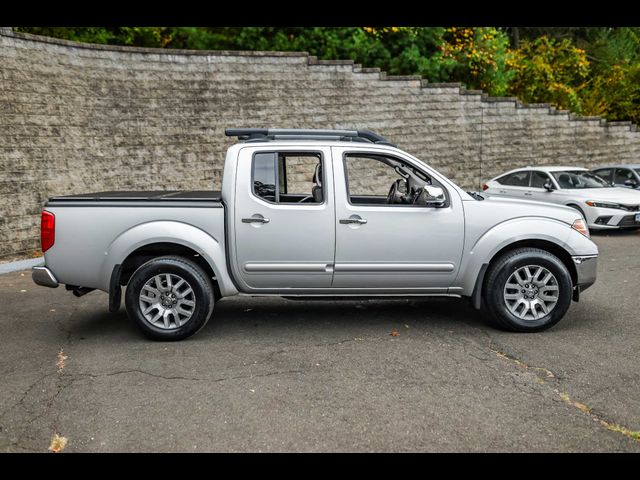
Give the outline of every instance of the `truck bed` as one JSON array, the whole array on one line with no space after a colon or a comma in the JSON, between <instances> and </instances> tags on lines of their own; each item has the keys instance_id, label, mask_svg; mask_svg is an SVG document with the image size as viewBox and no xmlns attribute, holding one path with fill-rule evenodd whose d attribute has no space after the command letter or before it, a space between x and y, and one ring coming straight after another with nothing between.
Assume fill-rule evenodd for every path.
<instances>
[{"instance_id":1,"label":"truck bed","mask_svg":"<svg viewBox=\"0 0 640 480\"><path fill-rule=\"evenodd\" d=\"M74 205L101 204L116 204L120 205L135 204L170 204L180 203L185 206L192 204L217 204L221 205L221 191L205 190L207 191L111 191L58 196L49 198L46 206L57 205L66 205L70 206Z\"/></svg>"}]
</instances>

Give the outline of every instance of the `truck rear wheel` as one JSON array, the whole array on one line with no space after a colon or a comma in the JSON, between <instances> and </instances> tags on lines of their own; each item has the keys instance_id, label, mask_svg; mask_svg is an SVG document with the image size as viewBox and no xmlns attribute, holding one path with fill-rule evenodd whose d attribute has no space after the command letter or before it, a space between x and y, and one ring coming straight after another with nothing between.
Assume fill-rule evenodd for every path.
<instances>
[{"instance_id":1,"label":"truck rear wheel","mask_svg":"<svg viewBox=\"0 0 640 480\"><path fill-rule=\"evenodd\" d=\"M483 290L483 314L488 322L494 326L510 331L525 332L536 332L550 328L562 319L570 306L572 295L572 278L567 268L559 258L544 250L533 248L519 248L508 252L496 260L489 268Z\"/></svg>"},{"instance_id":2,"label":"truck rear wheel","mask_svg":"<svg viewBox=\"0 0 640 480\"><path fill-rule=\"evenodd\" d=\"M155 340L172 341L184 339L198 332L207 322L212 314L214 302L213 284L201 267L186 258L175 256L162 256L146 262L133 273L126 288L125 303L128 316L146 336Z\"/></svg>"}]
</instances>

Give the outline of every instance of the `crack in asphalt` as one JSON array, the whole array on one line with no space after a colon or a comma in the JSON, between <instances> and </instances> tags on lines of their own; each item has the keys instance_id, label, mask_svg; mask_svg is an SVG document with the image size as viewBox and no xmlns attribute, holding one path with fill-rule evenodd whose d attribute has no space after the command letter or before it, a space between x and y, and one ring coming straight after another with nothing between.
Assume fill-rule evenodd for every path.
<instances>
[{"instance_id":1,"label":"crack in asphalt","mask_svg":"<svg viewBox=\"0 0 640 480\"><path fill-rule=\"evenodd\" d=\"M133 373L137 373L149 376L156 378L160 378L166 380L175 380L198 381L202 381L206 379L195 377L173 376L168 376L154 373L139 369L125 369L127 370L122 370L111 372L95 374L96 373L83 372L70 374L76 377L84 377L97 378L113 376Z\"/></svg>"},{"instance_id":2,"label":"crack in asphalt","mask_svg":"<svg viewBox=\"0 0 640 480\"><path fill-rule=\"evenodd\" d=\"M544 366L529 365L512 354L506 353L496 342L489 332L475 324L463 322L488 338L488 346L476 338L471 339L455 336L446 336L446 341L454 345L459 344L466 355L487 365L491 365L491 355L518 367L522 371L533 373L536 378L535 382L522 377L511 376L509 379L515 389L523 393L541 398L556 398L590 418L604 429L623 435L640 443L640 433L610 421L604 415L595 412L588 406L571 398L568 394L559 390L558 386L562 378ZM39 451L22 445L24 439L30 439L28 429L35 422L50 413L59 396L82 378L98 378L132 374L138 374L169 381L184 381L214 383L243 379L260 378L281 375L303 374L309 369L293 369L254 374L249 373L218 378L203 378L194 376L164 375L136 368L102 373L93 373L89 372L71 373L67 371L58 374L54 372L43 375L28 386L18 401L0 413L0 420L15 409L23 407L29 410L25 403L36 387L51 376L57 376L56 391L44 399L45 405L39 412L26 420L26 425L16 441L10 441L11 446L22 450ZM272 363L277 355L304 350L316 347L333 347L358 341L377 342L390 339L383 337L348 338L337 341L314 344L303 347L274 350L264 356L262 361L248 364L250 366ZM56 327L66 335L66 344L72 345L72 329L65 323L72 319L78 310L78 305L67 318L56 320ZM544 395L545 390L552 395L548 396ZM56 430L54 421L52 428Z\"/></svg>"},{"instance_id":3,"label":"crack in asphalt","mask_svg":"<svg viewBox=\"0 0 640 480\"><path fill-rule=\"evenodd\" d=\"M56 400L62 393L66 389L76 380L68 375L66 377L61 384L59 379L57 380L56 391L51 395L44 399L45 405L36 414L29 417L24 423L25 424L15 441L10 441L11 446L33 451L35 450L22 446L22 441L27 435L28 428L41 418L47 415L51 410ZM20 406L27 408L24 404L27 398L34 388L48 378L52 376L60 377L63 375L56 373L50 373L42 376L28 387L23 394L19 401L4 411L0 416L2 418L14 409Z\"/></svg>"},{"instance_id":4,"label":"crack in asphalt","mask_svg":"<svg viewBox=\"0 0 640 480\"><path fill-rule=\"evenodd\" d=\"M569 394L549 385L549 380L557 384L562 381L562 377L556 373L545 367L540 366L530 365L511 354L509 354L495 346L495 341L491 334L482 328L476 327L477 331L483 334L489 341L488 350L499 358L514 364L524 371L534 371L539 385L546 387L553 396L560 399L561 401L587 415L605 429L613 432L621 434L635 441L640 442L640 431L634 431L622 425L613 422L606 419L605 415L594 412L592 408L585 404L572 399ZM513 379L513 384L519 391L545 398L540 392L525 390ZM478 357L467 351L465 342L463 349L468 355L484 362L487 360ZM464 322L471 326L468 322Z\"/></svg>"},{"instance_id":5,"label":"crack in asphalt","mask_svg":"<svg viewBox=\"0 0 640 480\"><path fill-rule=\"evenodd\" d=\"M63 323L71 321L78 312L79 308L83 305L76 303L72 309L71 313L65 318L56 318L55 321L56 328L61 332L65 334L67 343L70 347L73 343L72 338L71 338L73 334L72 330Z\"/></svg>"},{"instance_id":6,"label":"crack in asphalt","mask_svg":"<svg viewBox=\"0 0 640 480\"><path fill-rule=\"evenodd\" d=\"M160 375L138 369L130 369L100 374L86 373L67 373L61 374L51 373L44 375L30 385L21 396L20 400L0 414L1 418L24 403L34 388L48 378L55 375L59 377L55 392L44 399L45 406L25 421L21 431L15 441L9 441L9 445L12 447L35 452L40 451L23 445L23 439L38 441L28 436L28 430L36 421L48 415L53 408L54 404L60 395L83 377L98 378L136 373L171 381L172 380L200 381L207 383L216 383L233 380L252 378L256 378L304 373L304 370L295 370L277 371L258 374L248 374L212 379L206 378ZM57 415L51 426L56 433L59 429L55 427L57 423Z\"/></svg>"},{"instance_id":7,"label":"crack in asphalt","mask_svg":"<svg viewBox=\"0 0 640 480\"><path fill-rule=\"evenodd\" d=\"M578 410L589 417L604 429L621 434L637 442L640 442L640 431L634 431L622 425L607 420L603 414L594 412L592 408L581 402L572 399L568 393L562 392L557 388L551 387L547 381L551 380L558 383L561 379L558 376L545 367L531 366L519 359L502 351L492 348L491 342L488 349L499 358L510 362L516 365L525 371L532 370L540 371L545 373L546 379L536 373L540 385L545 387L564 403Z\"/></svg>"},{"instance_id":8,"label":"crack in asphalt","mask_svg":"<svg viewBox=\"0 0 640 480\"><path fill-rule=\"evenodd\" d=\"M508 360L514 363L525 370L534 370L543 373L547 379L553 379L560 380L560 377L547 368L538 366L530 365L505 352L493 347L493 342L491 341L488 348L490 352L494 353L497 357Z\"/></svg>"},{"instance_id":9,"label":"crack in asphalt","mask_svg":"<svg viewBox=\"0 0 640 480\"><path fill-rule=\"evenodd\" d=\"M24 392L18 401L9 407L0 414L0 419L2 419L14 409L23 406L26 410L25 402L33 390L40 384L50 377L56 376L56 390L54 394L44 399L45 405L38 413L32 416L25 421L25 426L19 434L17 440L9 443L14 447L18 447L24 450L37 451L21 445L22 441L27 434L26 430L38 420L43 417L49 414L57 398L61 395L63 391L70 387L76 379L70 375L66 375L63 371L65 366L63 360L61 365L56 362L57 372L46 373L32 383ZM70 321L78 312L80 305L76 304L69 315L64 318L56 318L55 321L56 328L65 335L66 345L72 346L72 330L64 325L64 322ZM63 350L63 346L58 350L57 359L59 363ZM50 426L55 432L55 422ZM68 358L64 356L64 361Z\"/></svg>"},{"instance_id":10,"label":"crack in asphalt","mask_svg":"<svg viewBox=\"0 0 640 480\"><path fill-rule=\"evenodd\" d=\"M49 373L42 376L32 383L24 392L19 400L1 413L0 414L0 420L11 411L15 408L24 403L27 397L33 389L47 378L56 374L54 373Z\"/></svg>"},{"instance_id":11,"label":"crack in asphalt","mask_svg":"<svg viewBox=\"0 0 640 480\"><path fill-rule=\"evenodd\" d=\"M65 389L69 387L75 380L74 378L68 377L68 381L63 383L57 382L56 391L53 395L45 399L46 403L45 407L36 415L28 419L26 423L29 425L31 425L37 420L41 418L47 414L52 408L55 401Z\"/></svg>"},{"instance_id":12,"label":"crack in asphalt","mask_svg":"<svg viewBox=\"0 0 640 480\"><path fill-rule=\"evenodd\" d=\"M138 369L130 369L128 370L124 370L99 374L87 373L87 372L71 374L75 377L82 377L99 378L125 374L137 373L166 380L177 380L194 381L216 383L231 380L250 378L255 378L298 373L304 373L304 370L292 370L269 372L261 374L249 374L217 378L184 377L182 376L167 376L153 373Z\"/></svg>"},{"instance_id":13,"label":"crack in asphalt","mask_svg":"<svg viewBox=\"0 0 640 480\"><path fill-rule=\"evenodd\" d=\"M207 378L163 375L139 369L128 369L96 374L88 372L72 373L67 372L61 373L52 372L43 375L29 385L21 396L19 400L0 413L0 419L2 419L13 410L22 406L35 388L49 377L56 376L65 383L57 385L56 392L45 400L46 406L37 414L26 421L27 426L32 424L49 413L56 399L77 380L82 377L97 378L137 373L165 380L198 381L216 383L239 379L267 377L277 375L286 375L304 373L303 369L295 369L257 374L247 374L217 378ZM335 342L323 343L311 345L311 347L329 347L356 341L354 337ZM282 349L270 353L264 361L251 365L257 365L270 362L276 355L301 349ZM71 343L71 331L58 325L60 330L67 334L67 342ZM73 317L75 310L67 319ZM12 444L19 447L18 443Z\"/></svg>"}]
</instances>

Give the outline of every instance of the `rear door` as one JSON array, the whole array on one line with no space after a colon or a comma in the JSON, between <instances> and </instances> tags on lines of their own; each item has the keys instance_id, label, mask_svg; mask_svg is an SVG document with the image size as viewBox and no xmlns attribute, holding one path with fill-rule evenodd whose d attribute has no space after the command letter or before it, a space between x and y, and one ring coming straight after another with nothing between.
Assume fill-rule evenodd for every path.
<instances>
[{"instance_id":1,"label":"rear door","mask_svg":"<svg viewBox=\"0 0 640 480\"><path fill-rule=\"evenodd\" d=\"M235 243L235 260L232 267L244 290L257 291L330 287L333 273L335 237L331 151L329 147L305 148L286 147L270 150L263 148L247 147L240 150L236 178L234 223Z\"/></svg>"},{"instance_id":2,"label":"rear door","mask_svg":"<svg viewBox=\"0 0 640 480\"><path fill-rule=\"evenodd\" d=\"M525 193L529 191L530 175L530 171L526 170L523 170L504 175L495 180L499 185L491 189L490 194L493 195L503 196L515 198L526 198Z\"/></svg>"},{"instance_id":3,"label":"rear door","mask_svg":"<svg viewBox=\"0 0 640 480\"><path fill-rule=\"evenodd\" d=\"M624 182L630 180L635 181L636 179L634 173L630 169L626 168L615 168L613 178L613 182L616 187L632 188Z\"/></svg>"}]
</instances>

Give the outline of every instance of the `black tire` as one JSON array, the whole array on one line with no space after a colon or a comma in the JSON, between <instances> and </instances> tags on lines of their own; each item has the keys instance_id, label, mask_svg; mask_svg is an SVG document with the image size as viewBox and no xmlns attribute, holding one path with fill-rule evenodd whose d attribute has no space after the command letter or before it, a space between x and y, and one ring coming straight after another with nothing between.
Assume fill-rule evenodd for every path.
<instances>
[{"instance_id":1,"label":"black tire","mask_svg":"<svg viewBox=\"0 0 640 480\"><path fill-rule=\"evenodd\" d=\"M196 333L205 326L212 314L214 303L214 292L212 282L202 268L194 262L184 257L172 256L165 256L155 258L143 264L132 275L126 288L125 301L126 310L129 317L146 336L154 340L165 341L175 341L184 339ZM195 304L192 315L182 326L170 329L163 329L151 324L144 316L141 310L139 301L141 290L147 281L158 274L175 274L186 280L191 287L195 298Z\"/></svg>"},{"instance_id":2,"label":"black tire","mask_svg":"<svg viewBox=\"0 0 640 480\"><path fill-rule=\"evenodd\" d=\"M505 330L517 332L536 332L548 329L560 321L566 313L571 303L573 285L570 273L562 261L554 255L541 249L528 248L518 248L507 252L492 262L486 274L482 296L482 313L486 321L493 326ZM558 301L550 313L538 319L532 320L521 319L514 315L508 308L503 294L508 279L517 269L529 265L536 265L544 267L555 275L558 285Z\"/></svg>"}]
</instances>

